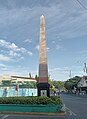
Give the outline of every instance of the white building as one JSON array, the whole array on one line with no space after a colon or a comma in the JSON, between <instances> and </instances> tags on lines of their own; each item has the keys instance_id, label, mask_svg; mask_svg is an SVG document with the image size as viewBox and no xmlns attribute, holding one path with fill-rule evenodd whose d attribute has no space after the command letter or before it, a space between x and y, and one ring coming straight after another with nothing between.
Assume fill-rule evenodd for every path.
<instances>
[{"instance_id":1,"label":"white building","mask_svg":"<svg viewBox=\"0 0 87 119\"><path fill-rule=\"evenodd\" d=\"M7 74L8 75L0 75L0 83L4 80L5 81L9 80L10 81L11 80L11 76Z\"/></svg>"},{"instance_id":2,"label":"white building","mask_svg":"<svg viewBox=\"0 0 87 119\"><path fill-rule=\"evenodd\" d=\"M28 77L16 76L11 76L11 82L15 84L16 83L17 84L18 83L23 84L21 83L33 82L37 82L36 79L31 77L32 78Z\"/></svg>"},{"instance_id":3,"label":"white building","mask_svg":"<svg viewBox=\"0 0 87 119\"><path fill-rule=\"evenodd\" d=\"M85 91L87 94L87 76L83 76L79 82L78 82L77 86L80 91L81 93L81 91Z\"/></svg>"},{"instance_id":4,"label":"white building","mask_svg":"<svg viewBox=\"0 0 87 119\"><path fill-rule=\"evenodd\" d=\"M34 82L37 82L36 79L31 77L30 79L30 77L16 76L5 75L1 75L0 78L0 83L2 83L2 81L10 81L15 84L20 83Z\"/></svg>"}]
</instances>

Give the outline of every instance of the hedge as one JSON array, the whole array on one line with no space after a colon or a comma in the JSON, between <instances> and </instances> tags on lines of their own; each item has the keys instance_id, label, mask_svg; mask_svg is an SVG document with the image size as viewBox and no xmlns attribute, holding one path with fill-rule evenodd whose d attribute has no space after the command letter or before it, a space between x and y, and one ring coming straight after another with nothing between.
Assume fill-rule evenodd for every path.
<instances>
[{"instance_id":1,"label":"hedge","mask_svg":"<svg viewBox=\"0 0 87 119\"><path fill-rule=\"evenodd\" d=\"M61 97L53 97L53 96L49 98L50 97L31 97L27 96L29 97L0 97L0 104L45 104L43 105L50 104L62 104L62 102L60 98Z\"/></svg>"}]
</instances>

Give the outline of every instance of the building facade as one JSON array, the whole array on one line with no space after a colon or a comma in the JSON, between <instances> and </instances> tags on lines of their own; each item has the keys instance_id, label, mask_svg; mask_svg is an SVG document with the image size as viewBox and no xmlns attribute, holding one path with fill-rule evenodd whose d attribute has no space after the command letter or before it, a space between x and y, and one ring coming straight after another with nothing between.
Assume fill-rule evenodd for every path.
<instances>
[{"instance_id":1,"label":"building facade","mask_svg":"<svg viewBox=\"0 0 87 119\"><path fill-rule=\"evenodd\" d=\"M83 76L79 82L78 82L77 86L79 90L79 92L85 91L83 92L87 93L87 76Z\"/></svg>"}]
</instances>

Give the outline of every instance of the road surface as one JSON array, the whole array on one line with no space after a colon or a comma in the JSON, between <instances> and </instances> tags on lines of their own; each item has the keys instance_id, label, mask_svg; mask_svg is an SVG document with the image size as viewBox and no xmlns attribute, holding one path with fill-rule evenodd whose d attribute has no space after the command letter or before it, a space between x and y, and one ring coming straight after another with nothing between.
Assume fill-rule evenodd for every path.
<instances>
[{"instance_id":1,"label":"road surface","mask_svg":"<svg viewBox=\"0 0 87 119\"><path fill-rule=\"evenodd\" d=\"M72 95L68 94L62 94L61 97L64 103L65 103L65 107L67 111L68 113L69 111L69 117L73 117L73 119L75 118L76 119L87 119L87 96L81 96L77 95L73 94L75 95L70 94Z\"/></svg>"}]
</instances>

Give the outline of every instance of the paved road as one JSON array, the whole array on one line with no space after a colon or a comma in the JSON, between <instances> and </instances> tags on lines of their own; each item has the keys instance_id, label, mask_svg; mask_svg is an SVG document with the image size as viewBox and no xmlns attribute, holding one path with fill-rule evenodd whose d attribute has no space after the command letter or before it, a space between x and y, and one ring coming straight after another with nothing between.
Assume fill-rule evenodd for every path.
<instances>
[{"instance_id":1,"label":"paved road","mask_svg":"<svg viewBox=\"0 0 87 119\"><path fill-rule=\"evenodd\" d=\"M65 103L66 109L69 113L69 117L67 118L69 118L72 119L70 118L75 119L73 118L78 119L87 119L87 96L82 96L72 95L66 94L62 94L61 97L64 103Z\"/></svg>"},{"instance_id":2,"label":"paved road","mask_svg":"<svg viewBox=\"0 0 87 119\"><path fill-rule=\"evenodd\" d=\"M43 116L34 115L36 116L32 115L9 115L5 114L7 115L1 114L0 115L0 119L87 119L87 97L84 97L72 95L66 94L62 94L61 97L63 101L65 104L64 110L65 108L67 111L67 115L65 117L53 116L44 116L42 115Z\"/></svg>"}]
</instances>

